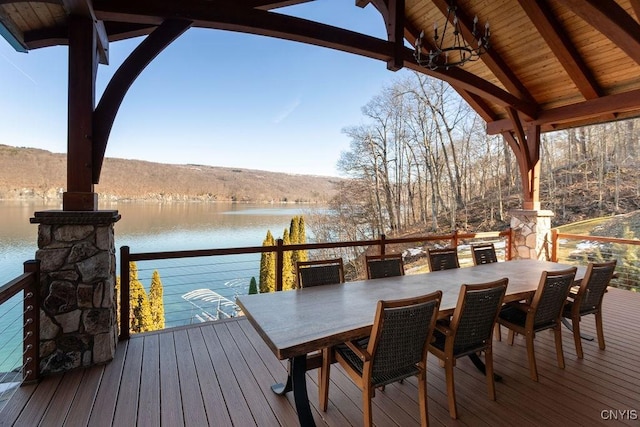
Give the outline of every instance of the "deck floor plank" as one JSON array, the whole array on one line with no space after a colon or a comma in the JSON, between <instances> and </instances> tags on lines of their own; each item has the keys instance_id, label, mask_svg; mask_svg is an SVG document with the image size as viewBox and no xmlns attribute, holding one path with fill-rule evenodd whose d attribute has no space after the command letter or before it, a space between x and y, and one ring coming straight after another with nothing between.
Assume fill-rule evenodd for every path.
<instances>
[{"instance_id":1,"label":"deck floor plank","mask_svg":"<svg viewBox=\"0 0 640 427\"><path fill-rule=\"evenodd\" d=\"M43 416L43 421L39 426L46 427L56 427L64 424L74 399L77 394L79 386L86 370L82 369L66 372L60 382L65 385L60 387L56 391L46 412Z\"/></svg>"},{"instance_id":2,"label":"deck floor plank","mask_svg":"<svg viewBox=\"0 0 640 427\"><path fill-rule=\"evenodd\" d=\"M0 412L0 426L70 425L77 426L163 425L170 426L204 425L217 426L289 426L298 424L292 395L278 396L271 392L270 385L285 378L287 363L277 359L246 319L239 318L139 335L118 344L114 360L108 364L45 377L39 383L20 387ZM429 415L432 426L583 426L638 426L637 414L640 410L640 332L630 325L640 325L640 295L614 289L605 296L605 330L606 350L600 350L596 342L583 341L584 359L577 359L571 332L562 330L566 369L558 369L552 335L543 333L536 337L536 357L540 379L537 383L530 379L525 345L522 337L517 337L513 347L504 342L494 342L494 366L504 381L496 383L497 398L495 402L488 399L485 379L466 358L459 360L455 372L459 420L449 418L444 371L431 354L428 360L428 381ZM318 410L317 369L307 373L307 386L314 419L319 426L356 426L362 423L361 392L338 365L332 365L328 411ZM418 426L417 378L409 378L401 384L391 384L373 398L373 417L375 426ZM636 417L613 420L602 419L601 412L608 411L635 411ZM584 334L595 335L595 326L591 319L580 324Z\"/></svg>"},{"instance_id":3,"label":"deck floor plank","mask_svg":"<svg viewBox=\"0 0 640 427\"><path fill-rule=\"evenodd\" d=\"M138 410L142 416L138 416L138 421L137 425L140 427L155 427L160 425L160 350L159 337L156 333L144 337L140 387L140 394Z\"/></svg>"},{"instance_id":4,"label":"deck floor plank","mask_svg":"<svg viewBox=\"0 0 640 427\"><path fill-rule=\"evenodd\" d=\"M52 375L52 381L41 382L32 395L28 402L26 403L25 408L17 419L14 425L21 426L31 426L38 425L43 416L46 412L58 388L63 377L63 374Z\"/></svg>"},{"instance_id":5,"label":"deck floor plank","mask_svg":"<svg viewBox=\"0 0 640 427\"><path fill-rule=\"evenodd\" d=\"M159 334L160 354L160 411L161 425L172 426L184 425L182 398L180 390L180 384L177 367L177 361L176 350L174 340L174 332L170 331L169 333Z\"/></svg>"},{"instance_id":6,"label":"deck floor plank","mask_svg":"<svg viewBox=\"0 0 640 427\"><path fill-rule=\"evenodd\" d=\"M102 380L99 385L98 391L96 397L96 401L89 420L89 425L107 425L111 424L115 413L116 401L122 379L122 373L129 343L128 341L118 342L114 359L108 365L92 368L103 370Z\"/></svg>"},{"instance_id":7,"label":"deck floor plank","mask_svg":"<svg viewBox=\"0 0 640 427\"><path fill-rule=\"evenodd\" d=\"M123 425L137 423L138 411L138 405L140 393L140 375L141 377L144 340L140 339L134 339L129 341L129 346L123 370L122 377L127 380L121 383L116 403L116 408L114 416L114 425Z\"/></svg>"},{"instance_id":8,"label":"deck floor plank","mask_svg":"<svg viewBox=\"0 0 640 427\"><path fill-rule=\"evenodd\" d=\"M270 372L272 379L267 383L263 384L263 387L269 387L273 384L282 382L286 380L288 362L279 360L274 357L264 357L263 354L269 354L271 351L265 342L248 322L237 322L255 349L260 361ZM326 414L320 414L316 407L312 406L312 411L314 414L314 420L318 426L327 425L326 419ZM276 397L282 401L286 400L294 412L295 405L292 393L288 393L283 400L281 395ZM341 418L342 424L337 423L333 425L348 425L347 421ZM316 373L311 371L310 376Z\"/></svg>"},{"instance_id":9,"label":"deck floor plank","mask_svg":"<svg viewBox=\"0 0 640 427\"><path fill-rule=\"evenodd\" d=\"M268 404L274 409L274 414L278 419L280 425L294 425L297 421L297 415L294 409L287 399L282 399L270 390L270 386L275 380L265 365L260 363L262 359L240 326L240 322L227 322L225 324L228 328L231 335L238 345L241 357L243 357L246 364L250 366L250 371L254 378L257 386L261 391Z\"/></svg>"},{"instance_id":10,"label":"deck floor plank","mask_svg":"<svg viewBox=\"0 0 640 427\"><path fill-rule=\"evenodd\" d=\"M362 424L362 392L340 367L336 363L330 367L330 374L331 382L329 388L329 395L328 414L333 407L346 418L350 424ZM380 400L385 398L382 392L376 390L376 395L372 400L372 417L376 424L387 425L398 425L389 416L385 411L380 408ZM416 425L416 421L409 416L410 421L403 425L407 426ZM317 380L317 372L313 371L313 377ZM318 390L316 384L313 390Z\"/></svg>"},{"instance_id":11,"label":"deck floor plank","mask_svg":"<svg viewBox=\"0 0 640 427\"><path fill-rule=\"evenodd\" d=\"M237 381L226 355L222 350L222 345L212 324L202 327L203 334L207 348L211 357L213 365L216 366L216 372L220 383L222 387L222 392L228 407L230 408L230 414L233 425L242 426L251 426L256 424L248 404Z\"/></svg>"},{"instance_id":12,"label":"deck floor plank","mask_svg":"<svg viewBox=\"0 0 640 427\"><path fill-rule=\"evenodd\" d=\"M208 421L204 405L203 398L198 380L197 371L189 342L187 330L183 329L175 332L174 337L176 349L180 349L177 359L177 365L180 382L180 389L182 396L185 426L192 426L197 427L206 425Z\"/></svg>"},{"instance_id":13,"label":"deck floor plank","mask_svg":"<svg viewBox=\"0 0 640 427\"><path fill-rule=\"evenodd\" d=\"M0 426L4 427L13 425L17 419L24 410L32 395L38 387L38 384L28 384L16 389L10 399L5 404L0 412Z\"/></svg>"},{"instance_id":14,"label":"deck floor plank","mask_svg":"<svg viewBox=\"0 0 640 427\"><path fill-rule=\"evenodd\" d=\"M222 426L231 425L231 417L222 393L221 387L216 374L216 369L213 365L202 334L201 328L192 328L188 330L189 340L191 344L194 360L198 368L197 372L200 389L203 397L204 405L209 425L216 426Z\"/></svg>"},{"instance_id":15,"label":"deck floor plank","mask_svg":"<svg viewBox=\"0 0 640 427\"><path fill-rule=\"evenodd\" d=\"M66 425L83 426L88 424L97 394L99 385L102 379L104 368L102 369L84 369L84 374L68 413L65 423Z\"/></svg>"},{"instance_id":16,"label":"deck floor plank","mask_svg":"<svg viewBox=\"0 0 640 427\"><path fill-rule=\"evenodd\" d=\"M214 325L214 327L229 361L231 370L234 374L244 397L250 403L249 407L258 426L278 426L280 424L263 392L261 385L257 383L251 369L244 360L243 355L236 342L242 336L236 337L232 336L226 322ZM265 388L269 388L267 383Z\"/></svg>"}]
</instances>

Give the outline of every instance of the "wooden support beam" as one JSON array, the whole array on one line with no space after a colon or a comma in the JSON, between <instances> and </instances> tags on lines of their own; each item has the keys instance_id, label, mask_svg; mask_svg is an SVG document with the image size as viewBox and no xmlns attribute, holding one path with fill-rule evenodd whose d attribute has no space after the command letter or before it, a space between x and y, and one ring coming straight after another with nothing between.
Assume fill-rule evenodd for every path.
<instances>
[{"instance_id":1,"label":"wooden support beam","mask_svg":"<svg viewBox=\"0 0 640 427\"><path fill-rule=\"evenodd\" d=\"M519 142L520 151L515 155L520 155L524 156L524 161L526 165L530 165L531 161L529 156L529 152L526 148L526 135L517 111L511 107L507 107L506 110L508 115L510 119L513 124L513 133Z\"/></svg>"},{"instance_id":2,"label":"wooden support beam","mask_svg":"<svg viewBox=\"0 0 640 427\"><path fill-rule=\"evenodd\" d=\"M640 97L640 90L633 90L628 92L605 96L540 112L536 119L529 121L529 124L536 125L544 127L549 126L553 127L559 124L584 121L584 120L608 114L614 114L639 111L638 100ZM500 134L503 132L513 130L513 122L509 119L495 121L487 124L487 133L491 135Z\"/></svg>"},{"instance_id":3,"label":"wooden support beam","mask_svg":"<svg viewBox=\"0 0 640 427\"><path fill-rule=\"evenodd\" d=\"M516 132L502 132L503 137L514 153L518 164L523 191L523 209L529 209L536 210L540 209L540 126L528 126L525 130L521 125L517 125ZM517 116L517 112L512 111L508 114L514 117L514 120L518 120Z\"/></svg>"},{"instance_id":4,"label":"wooden support beam","mask_svg":"<svg viewBox=\"0 0 640 427\"><path fill-rule=\"evenodd\" d=\"M528 126L526 140L526 148L528 152L529 161L527 173L527 184L525 198L523 204L523 208L526 209L539 210L541 206L540 205L540 126Z\"/></svg>"},{"instance_id":5,"label":"wooden support beam","mask_svg":"<svg viewBox=\"0 0 640 427\"><path fill-rule=\"evenodd\" d=\"M109 57L108 53L109 49L109 43L107 33L103 22L98 20L95 15L91 0L61 0L66 10L69 15L82 16L90 18L94 26L96 33L98 42L96 46L100 64L101 63L107 65L109 61Z\"/></svg>"},{"instance_id":6,"label":"wooden support beam","mask_svg":"<svg viewBox=\"0 0 640 427\"><path fill-rule=\"evenodd\" d=\"M403 66L404 36L404 25L405 19L404 14L405 4L405 0L389 0L388 2L389 18L385 20L387 27L388 39L393 45L393 54L391 59L387 63L387 69L394 71L400 70Z\"/></svg>"},{"instance_id":7,"label":"wooden support beam","mask_svg":"<svg viewBox=\"0 0 640 427\"><path fill-rule=\"evenodd\" d=\"M67 167L67 191L63 195L63 209L80 211L97 210L97 195L94 191L92 177L92 144L93 124L92 120L95 95L95 85L98 61L96 48L97 40L93 22L90 17L71 15L69 19L69 52L68 91L68 132Z\"/></svg>"}]
</instances>

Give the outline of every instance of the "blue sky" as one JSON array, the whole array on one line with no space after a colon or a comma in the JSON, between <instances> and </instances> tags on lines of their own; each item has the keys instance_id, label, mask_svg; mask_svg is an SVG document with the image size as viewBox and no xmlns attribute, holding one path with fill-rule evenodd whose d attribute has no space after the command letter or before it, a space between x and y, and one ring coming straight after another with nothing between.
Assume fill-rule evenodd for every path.
<instances>
[{"instance_id":1,"label":"blue sky","mask_svg":"<svg viewBox=\"0 0 640 427\"><path fill-rule=\"evenodd\" d=\"M216 30L190 29L158 56L143 72L130 89L116 118L105 156L181 164L192 163L216 166L249 168L292 173L337 176L336 164L341 152L349 148L349 140L342 132L342 128L363 124L362 107L401 75L387 70L384 62L319 47L266 37ZM0 39L0 144L40 148L59 153L66 152L67 47L34 49L27 54L16 53L4 39ZM362 9L355 6L353 0L321 0L286 9L289 13L385 39L384 22L372 5ZM141 40L135 39L110 44L110 65L98 68L98 99L112 74Z\"/></svg>"}]
</instances>

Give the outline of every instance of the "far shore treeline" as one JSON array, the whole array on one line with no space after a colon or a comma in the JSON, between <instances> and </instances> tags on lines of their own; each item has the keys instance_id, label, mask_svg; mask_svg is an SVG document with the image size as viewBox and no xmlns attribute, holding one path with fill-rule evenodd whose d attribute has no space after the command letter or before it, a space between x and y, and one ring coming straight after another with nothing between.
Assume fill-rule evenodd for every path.
<instances>
[{"instance_id":1,"label":"far shore treeline","mask_svg":"<svg viewBox=\"0 0 640 427\"><path fill-rule=\"evenodd\" d=\"M99 184L94 187L101 201L133 201L180 202L190 201L213 202L289 203L326 204L336 193L336 185L343 180L337 177L291 174L232 167L223 167L189 164L165 164L136 160L105 158ZM27 200L62 201L62 193L66 187L66 154L53 153L39 149L14 147L0 144L0 200Z\"/></svg>"}]
</instances>

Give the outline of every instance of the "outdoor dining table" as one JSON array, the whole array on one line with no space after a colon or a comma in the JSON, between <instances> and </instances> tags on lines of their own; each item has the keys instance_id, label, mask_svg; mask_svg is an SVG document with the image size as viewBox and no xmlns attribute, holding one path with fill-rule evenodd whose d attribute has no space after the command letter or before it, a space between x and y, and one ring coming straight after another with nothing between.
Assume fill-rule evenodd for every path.
<instances>
[{"instance_id":1,"label":"outdoor dining table","mask_svg":"<svg viewBox=\"0 0 640 427\"><path fill-rule=\"evenodd\" d=\"M372 327L377 301L415 297L439 290L443 292L439 315L443 317L452 314L456 305L461 285L494 281L504 277L509 279L504 302L519 300L528 296L536 289L543 271L557 271L573 267L572 265L543 261L523 259L419 274L349 282L341 284L319 286L290 291L238 296L237 302L244 314L278 359L289 359L291 363L286 384L276 384L271 387L275 393L284 394L292 389L300 426L315 426L308 398L306 386L307 354L352 340L368 336ZM586 267L579 266L575 281L582 280L586 271Z\"/></svg>"}]
</instances>

